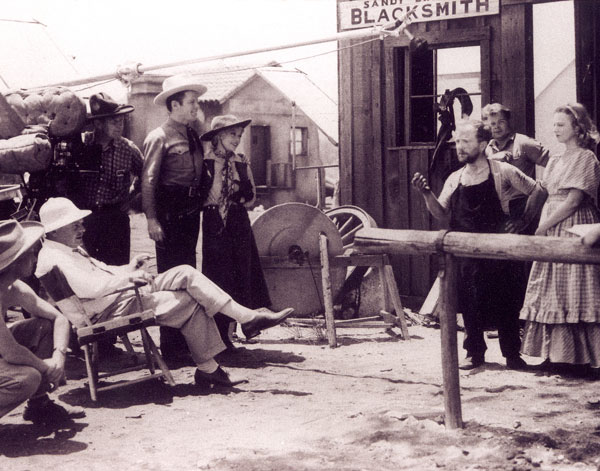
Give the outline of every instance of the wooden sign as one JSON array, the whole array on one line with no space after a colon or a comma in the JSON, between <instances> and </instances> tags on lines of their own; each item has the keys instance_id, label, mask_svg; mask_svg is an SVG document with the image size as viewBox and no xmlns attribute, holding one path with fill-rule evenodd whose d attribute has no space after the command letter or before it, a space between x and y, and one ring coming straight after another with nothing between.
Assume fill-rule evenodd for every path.
<instances>
[{"instance_id":1,"label":"wooden sign","mask_svg":"<svg viewBox=\"0 0 600 471\"><path fill-rule=\"evenodd\" d=\"M392 22L401 18L409 12L411 13L407 21L411 22L419 22L436 21L478 16L499 14L499 0L353 0L338 3L339 31L376 26Z\"/></svg>"}]
</instances>

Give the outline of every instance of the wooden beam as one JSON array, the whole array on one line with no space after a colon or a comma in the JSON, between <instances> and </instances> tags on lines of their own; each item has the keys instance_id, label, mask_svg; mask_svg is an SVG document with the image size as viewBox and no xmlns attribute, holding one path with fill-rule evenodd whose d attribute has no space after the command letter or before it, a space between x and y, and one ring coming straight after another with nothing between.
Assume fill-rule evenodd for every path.
<instances>
[{"instance_id":1,"label":"wooden beam","mask_svg":"<svg viewBox=\"0 0 600 471\"><path fill-rule=\"evenodd\" d=\"M535 133L534 124L534 98L532 69L533 65L533 43L531 5L519 4L520 5L503 6L501 18L501 69L500 73L502 89L502 95L501 102L512 110L513 122L513 129L531 136Z\"/></svg>"},{"instance_id":2,"label":"wooden beam","mask_svg":"<svg viewBox=\"0 0 600 471\"><path fill-rule=\"evenodd\" d=\"M337 340L335 328L335 322L333 310L333 299L330 278L329 260L328 251L328 240L326 234L321 233L319 237L320 247L320 253L322 269L321 271L322 277L322 287L325 310L325 315L327 335L329 346L331 348L337 347Z\"/></svg>"},{"instance_id":3,"label":"wooden beam","mask_svg":"<svg viewBox=\"0 0 600 471\"><path fill-rule=\"evenodd\" d=\"M383 253L392 254L414 254L435 253L439 251L457 256L509 260L522 260L567 263L581 263L600 264L600 250L582 245L579 238L554 237L507 234L478 234L459 232L448 232L440 239L444 231L427 231L369 228L360 230L355 237L354 244L359 252L369 254Z\"/></svg>"},{"instance_id":4,"label":"wooden beam","mask_svg":"<svg viewBox=\"0 0 600 471\"><path fill-rule=\"evenodd\" d=\"M441 294L439 302L442 366L444 399L445 407L445 426L450 429L463 428L462 418L459 375L458 368L457 333L457 307L456 286L457 282L455 257L446 253L444 257L444 269L440 275L440 286Z\"/></svg>"}]
</instances>

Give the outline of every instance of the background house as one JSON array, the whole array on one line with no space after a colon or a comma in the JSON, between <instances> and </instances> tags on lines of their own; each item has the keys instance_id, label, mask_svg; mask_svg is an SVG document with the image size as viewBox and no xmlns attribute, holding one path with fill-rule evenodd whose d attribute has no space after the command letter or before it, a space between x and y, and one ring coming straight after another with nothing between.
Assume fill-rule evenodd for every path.
<instances>
[{"instance_id":1,"label":"background house","mask_svg":"<svg viewBox=\"0 0 600 471\"><path fill-rule=\"evenodd\" d=\"M268 66L261 67L227 68L207 70L187 70L199 75L208 88L207 92L199 98L204 117L204 129L208 130L213 117L223 114L233 114L241 118L251 118L252 122L243 136L239 150L249 157L259 196L258 204L268 207L285 202L296 201L317 204L319 195L325 195L326 187L331 191L338 177L338 112L337 103L310 80L306 74L297 69ZM152 99L162 88L162 81L174 72L167 74L143 75L132 84L129 102L136 107L136 112L131 116L130 133L132 140L141 147L146 134L167 117L166 108L153 105Z\"/></svg>"}]
</instances>

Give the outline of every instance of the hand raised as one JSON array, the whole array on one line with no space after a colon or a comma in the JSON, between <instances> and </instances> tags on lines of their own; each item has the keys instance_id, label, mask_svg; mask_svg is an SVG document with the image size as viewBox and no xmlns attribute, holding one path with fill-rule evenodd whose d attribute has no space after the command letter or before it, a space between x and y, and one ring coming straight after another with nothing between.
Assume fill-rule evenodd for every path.
<instances>
[{"instance_id":1,"label":"hand raised","mask_svg":"<svg viewBox=\"0 0 600 471\"><path fill-rule=\"evenodd\" d=\"M418 190L423 193L427 192L431 190L426 179L423 175L418 172L416 173L415 173L411 181L411 184Z\"/></svg>"}]
</instances>

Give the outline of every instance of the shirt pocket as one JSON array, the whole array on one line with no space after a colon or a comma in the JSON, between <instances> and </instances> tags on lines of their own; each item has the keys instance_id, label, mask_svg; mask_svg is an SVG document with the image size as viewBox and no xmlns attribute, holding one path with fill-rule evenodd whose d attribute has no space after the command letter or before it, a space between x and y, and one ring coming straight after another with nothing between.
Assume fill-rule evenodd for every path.
<instances>
[{"instance_id":1,"label":"shirt pocket","mask_svg":"<svg viewBox=\"0 0 600 471\"><path fill-rule=\"evenodd\" d=\"M164 164L168 165L169 169L176 170L193 170L193 164L191 156L189 150L189 145L186 143L179 143L181 144L176 144L169 148L166 157Z\"/></svg>"}]
</instances>

